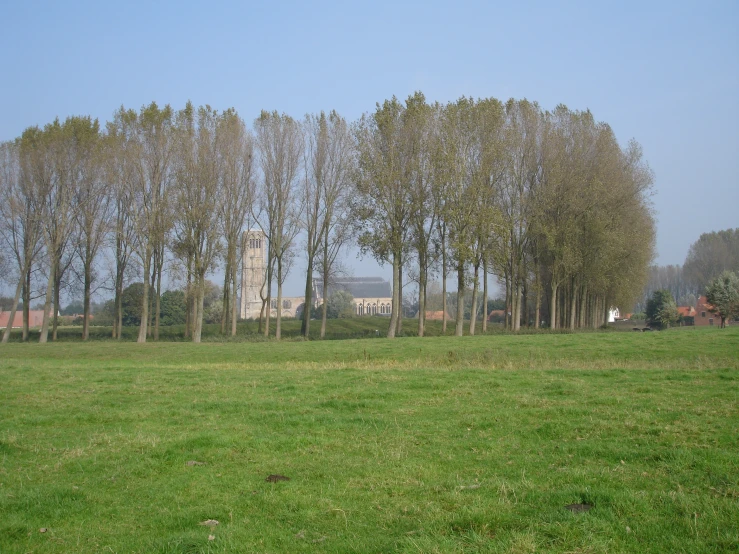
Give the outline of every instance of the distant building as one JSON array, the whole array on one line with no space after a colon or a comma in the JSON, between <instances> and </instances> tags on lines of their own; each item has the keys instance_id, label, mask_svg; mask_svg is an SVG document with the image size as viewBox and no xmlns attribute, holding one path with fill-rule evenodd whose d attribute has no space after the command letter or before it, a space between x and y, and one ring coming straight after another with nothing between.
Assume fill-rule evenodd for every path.
<instances>
[{"instance_id":1,"label":"distant building","mask_svg":"<svg viewBox=\"0 0 739 554\"><path fill-rule=\"evenodd\" d=\"M492 310L488 315L488 321L493 322L501 322L505 320L506 313L505 310Z\"/></svg>"},{"instance_id":2,"label":"distant building","mask_svg":"<svg viewBox=\"0 0 739 554\"><path fill-rule=\"evenodd\" d=\"M680 318L680 324L684 326L693 326L696 312L695 308L692 306L678 306L677 308L678 314Z\"/></svg>"},{"instance_id":3,"label":"distant building","mask_svg":"<svg viewBox=\"0 0 739 554\"><path fill-rule=\"evenodd\" d=\"M262 296L266 296L267 241L266 236L261 230L250 230L243 233L242 278L242 289L240 313L242 319L258 319L262 310ZM358 277L356 278L340 278L331 280L328 287L329 295L339 290L347 291L354 297L354 314L359 315L391 315L392 295L390 282L378 277ZM296 317L303 309L305 302L305 296L282 298L281 317ZM323 283L321 279L313 279L313 305L317 307L323 303ZM270 310L270 317L276 317L277 309L276 291L273 286Z\"/></svg>"},{"instance_id":4,"label":"distant building","mask_svg":"<svg viewBox=\"0 0 739 554\"><path fill-rule=\"evenodd\" d=\"M335 292L341 290L348 292L354 299L354 309L355 315L390 315L392 310L392 288L389 282L380 277L349 277L345 278L337 278L329 281L328 292L329 296ZM314 279L314 293L316 307L323 303L323 279Z\"/></svg>"},{"instance_id":5,"label":"distant building","mask_svg":"<svg viewBox=\"0 0 739 554\"><path fill-rule=\"evenodd\" d=\"M430 321L443 321L444 317L444 313L443 309L438 311L425 311L425 320ZM447 313L446 320L448 321L452 321L452 319ZM418 319L420 312L418 312L415 317Z\"/></svg>"},{"instance_id":6,"label":"distant building","mask_svg":"<svg viewBox=\"0 0 739 554\"><path fill-rule=\"evenodd\" d=\"M240 315L242 319L259 319L262 309L262 295L266 296L267 244L266 235L260 230L250 230L243 233L242 278L242 290ZM294 317L302 307L305 301L304 297L285 297L281 299L282 304L281 317ZM273 288L270 310L270 317L277 317L277 306L276 289Z\"/></svg>"},{"instance_id":7,"label":"distant building","mask_svg":"<svg viewBox=\"0 0 739 554\"><path fill-rule=\"evenodd\" d=\"M700 296L697 301L695 309L694 322L694 326L711 326L715 325L720 326L721 318L710 311L714 308L707 300L706 296ZM730 324L729 318L725 322L726 326Z\"/></svg>"},{"instance_id":8,"label":"distant building","mask_svg":"<svg viewBox=\"0 0 739 554\"><path fill-rule=\"evenodd\" d=\"M29 310L29 328L40 327L42 326L44 313L43 310ZM22 309L18 309L15 314L13 321L12 328L23 328L23 316ZM10 316L10 311L0 312L0 330L4 329L7 327Z\"/></svg>"}]
</instances>

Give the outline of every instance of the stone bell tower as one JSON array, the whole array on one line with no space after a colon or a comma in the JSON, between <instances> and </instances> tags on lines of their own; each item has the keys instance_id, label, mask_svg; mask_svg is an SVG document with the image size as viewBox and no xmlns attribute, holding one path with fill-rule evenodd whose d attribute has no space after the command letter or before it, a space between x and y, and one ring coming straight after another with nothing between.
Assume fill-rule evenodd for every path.
<instances>
[{"instance_id":1,"label":"stone bell tower","mask_svg":"<svg viewBox=\"0 0 739 554\"><path fill-rule=\"evenodd\" d=\"M258 318L262 307L262 301L260 295L260 291L264 285L266 277L266 235L260 230L250 230L243 233L242 282L241 307L241 319ZM265 289L262 294L267 294Z\"/></svg>"}]
</instances>

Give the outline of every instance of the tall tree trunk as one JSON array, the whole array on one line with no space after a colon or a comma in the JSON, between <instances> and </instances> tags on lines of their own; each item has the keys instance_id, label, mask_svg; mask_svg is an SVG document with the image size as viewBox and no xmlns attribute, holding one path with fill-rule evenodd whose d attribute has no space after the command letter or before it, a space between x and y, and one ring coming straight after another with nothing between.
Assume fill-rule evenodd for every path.
<instances>
[{"instance_id":1,"label":"tall tree trunk","mask_svg":"<svg viewBox=\"0 0 739 554\"><path fill-rule=\"evenodd\" d=\"M52 299L53 287L55 279L55 271L57 264L54 259L50 265L44 306L44 310L41 329L39 339L39 343L46 343L48 339L49 323L49 313L52 307Z\"/></svg>"},{"instance_id":2,"label":"tall tree trunk","mask_svg":"<svg viewBox=\"0 0 739 554\"><path fill-rule=\"evenodd\" d=\"M560 287L560 291L558 303L558 311L559 315L558 328L567 328L567 318L568 310L566 309L567 305L568 295L568 290L566 286Z\"/></svg>"},{"instance_id":3,"label":"tall tree trunk","mask_svg":"<svg viewBox=\"0 0 739 554\"><path fill-rule=\"evenodd\" d=\"M161 304L161 288L163 264L163 252L161 257L160 257L157 269L156 289L155 308L154 340L158 341L159 339Z\"/></svg>"},{"instance_id":4,"label":"tall tree trunk","mask_svg":"<svg viewBox=\"0 0 739 554\"><path fill-rule=\"evenodd\" d=\"M418 337L424 337L426 302L425 275L425 269L422 263L419 262L419 291L418 302L419 306L418 319Z\"/></svg>"},{"instance_id":5,"label":"tall tree trunk","mask_svg":"<svg viewBox=\"0 0 739 554\"><path fill-rule=\"evenodd\" d=\"M202 335L204 294L204 285L205 283L204 274L198 274L196 277L196 304L195 325L193 333L193 343L200 343Z\"/></svg>"},{"instance_id":6,"label":"tall tree trunk","mask_svg":"<svg viewBox=\"0 0 739 554\"><path fill-rule=\"evenodd\" d=\"M463 336L464 303L464 287L465 283L464 274L464 264L460 263L457 266L457 309L455 331L455 336Z\"/></svg>"},{"instance_id":7,"label":"tall tree trunk","mask_svg":"<svg viewBox=\"0 0 739 554\"><path fill-rule=\"evenodd\" d=\"M4 331L2 339L2 343L8 343L18 305L23 285L23 276L18 282L16 289L12 306L9 316L8 323ZM23 275L23 272L20 273Z\"/></svg>"},{"instance_id":8,"label":"tall tree trunk","mask_svg":"<svg viewBox=\"0 0 739 554\"><path fill-rule=\"evenodd\" d=\"M393 285L392 296L391 317L388 329L387 338L394 338L395 336L399 312L401 309L399 298L399 289L400 273L399 266L401 258L397 252L393 252Z\"/></svg>"},{"instance_id":9,"label":"tall tree trunk","mask_svg":"<svg viewBox=\"0 0 739 554\"><path fill-rule=\"evenodd\" d=\"M237 302L238 267L236 263L232 263L231 268L232 275L231 278L231 284L232 288L231 293L232 298L231 301L231 336L236 336L237 330L238 309Z\"/></svg>"},{"instance_id":10,"label":"tall tree trunk","mask_svg":"<svg viewBox=\"0 0 739 554\"><path fill-rule=\"evenodd\" d=\"M230 322L231 306L231 259L232 257L231 250L230 244L226 256L226 262L224 270L224 282L222 292L222 300L221 329L220 331L222 335L226 335L226 329Z\"/></svg>"},{"instance_id":11,"label":"tall tree trunk","mask_svg":"<svg viewBox=\"0 0 739 554\"><path fill-rule=\"evenodd\" d=\"M445 240L442 236L442 296L443 294L442 303L442 308L443 312L442 317L442 334L446 334L447 326L448 307L447 302L448 302L447 295L447 285L446 281L447 277L447 260L445 244Z\"/></svg>"},{"instance_id":12,"label":"tall tree trunk","mask_svg":"<svg viewBox=\"0 0 739 554\"><path fill-rule=\"evenodd\" d=\"M577 289L575 278L573 276L572 281L571 290L570 307L569 326L570 330L574 331L576 326L576 321Z\"/></svg>"},{"instance_id":13,"label":"tall tree trunk","mask_svg":"<svg viewBox=\"0 0 739 554\"><path fill-rule=\"evenodd\" d=\"M472 298L470 318L469 327L469 333L472 337L475 333L475 331L477 316L477 303L478 299L479 277L479 263L476 263L474 267L474 276Z\"/></svg>"},{"instance_id":14,"label":"tall tree trunk","mask_svg":"<svg viewBox=\"0 0 739 554\"><path fill-rule=\"evenodd\" d=\"M122 272L120 266L120 258L119 245L116 248L116 273L114 289L115 289L114 298L114 312L113 319L112 338L116 339L120 337L119 317L120 313L120 304L122 288Z\"/></svg>"},{"instance_id":15,"label":"tall tree trunk","mask_svg":"<svg viewBox=\"0 0 739 554\"><path fill-rule=\"evenodd\" d=\"M310 320L310 307L312 304L312 270L314 263L314 258L313 254L309 253L308 258L308 266L305 289L305 297L301 327L301 336L308 338L309 336Z\"/></svg>"},{"instance_id":16,"label":"tall tree trunk","mask_svg":"<svg viewBox=\"0 0 739 554\"><path fill-rule=\"evenodd\" d=\"M487 265L487 261L485 258L483 261L483 308L482 331L484 334L487 330L488 314L488 280Z\"/></svg>"},{"instance_id":17,"label":"tall tree trunk","mask_svg":"<svg viewBox=\"0 0 739 554\"><path fill-rule=\"evenodd\" d=\"M282 289L282 258L280 257L277 261L277 298L276 321L276 331L275 336L277 340L281 340L281 331Z\"/></svg>"},{"instance_id":18,"label":"tall tree trunk","mask_svg":"<svg viewBox=\"0 0 739 554\"><path fill-rule=\"evenodd\" d=\"M146 342L149 317L149 274L151 262L151 253L147 247L144 258L144 266L143 270L144 277L143 282L142 305L142 309L141 318L137 340L138 343L144 343Z\"/></svg>"},{"instance_id":19,"label":"tall tree trunk","mask_svg":"<svg viewBox=\"0 0 739 554\"><path fill-rule=\"evenodd\" d=\"M265 313L265 308L267 301L263 297L262 302L258 323L258 334L262 334L263 332L263 324Z\"/></svg>"},{"instance_id":20,"label":"tall tree trunk","mask_svg":"<svg viewBox=\"0 0 739 554\"><path fill-rule=\"evenodd\" d=\"M57 268L55 272L54 286L53 291L53 304L52 327L52 341L56 341L58 337L58 315L60 311L60 297L61 275L61 264L58 260L57 264Z\"/></svg>"},{"instance_id":21,"label":"tall tree trunk","mask_svg":"<svg viewBox=\"0 0 739 554\"><path fill-rule=\"evenodd\" d=\"M505 290L505 299L504 322L504 330L512 329L512 321L510 317L511 313L511 297L512 299L510 277L508 270L504 270Z\"/></svg>"},{"instance_id":22,"label":"tall tree trunk","mask_svg":"<svg viewBox=\"0 0 739 554\"><path fill-rule=\"evenodd\" d=\"M578 325L581 328L585 328L586 326L587 304L588 300L587 285L583 285L580 292L579 302L580 304L579 320Z\"/></svg>"},{"instance_id":23,"label":"tall tree trunk","mask_svg":"<svg viewBox=\"0 0 739 554\"><path fill-rule=\"evenodd\" d=\"M146 329L147 338L152 338L152 328L153 310L153 299L155 295L155 289L156 281L155 277L156 273L156 262L155 258L152 262L151 269L152 271L149 283L148 309L147 330Z\"/></svg>"},{"instance_id":24,"label":"tall tree trunk","mask_svg":"<svg viewBox=\"0 0 739 554\"><path fill-rule=\"evenodd\" d=\"M113 338L120 339L122 330L122 301L123 279L123 272L119 263L117 263L116 272L115 294L114 303Z\"/></svg>"},{"instance_id":25,"label":"tall tree trunk","mask_svg":"<svg viewBox=\"0 0 739 554\"><path fill-rule=\"evenodd\" d=\"M399 306L397 324L396 335L402 335L403 315L403 261L402 250L398 254L399 263L398 261L398 290Z\"/></svg>"},{"instance_id":26,"label":"tall tree trunk","mask_svg":"<svg viewBox=\"0 0 739 554\"><path fill-rule=\"evenodd\" d=\"M520 328L520 276L517 269L513 269L512 274L512 331L517 332Z\"/></svg>"},{"instance_id":27,"label":"tall tree trunk","mask_svg":"<svg viewBox=\"0 0 739 554\"><path fill-rule=\"evenodd\" d=\"M29 334L30 318L31 284L31 267L29 266L26 272L22 295L23 297L23 322L22 341L27 342L30 338Z\"/></svg>"},{"instance_id":28,"label":"tall tree trunk","mask_svg":"<svg viewBox=\"0 0 739 554\"><path fill-rule=\"evenodd\" d=\"M551 286L550 309L550 329L557 329L557 309L556 311L557 303L557 293L558 285L552 276Z\"/></svg>"},{"instance_id":29,"label":"tall tree trunk","mask_svg":"<svg viewBox=\"0 0 739 554\"><path fill-rule=\"evenodd\" d=\"M264 320L265 324L264 332L264 336L267 337L269 336L270 323L271 309L271 296L272 290L271 285L272 277L273 273L271 260L272 260L271 254L268 253L268 259L266 283L267 287L267 296L265 300L266 305L265 312Z\"/></svg>"},{"instance_id":30,"label":"tall tree trunk","mask_svg":"<svg viewBox=\"0 0 739 554\"><path fill-rule=\"evenodd\" d=\"M535 301L535 329L538 329L540 327L541 315L541 295L540 276L538 264L537 263L535 273L535 292L536 296Z\"/></svg>"},{"instance_id":31,"label":"tall tree trunk","mask_svg":"<svg viewBox=\"0 0 739 554\"><path fill-rule=\"evenodd\" d=\"M329 274L327 266L324 259L323 279L322 288L322 316L320 338L323 339L325 338L326 327L327 321L327 305L328 283Z\"/></svg>"},{"instance_id":32,"label":"tall tree trunk","mask_svg":"<svg viewBox=\"0 0 739 554\"><path fill-rule=\"evenodd\" d=\"M195 308L194 294L192 280L192 262L191 257L188 253L187 266L186 286L185 295L185 330L184 334L185 338L192 337L193 323L193 316Z\"/></svg>"},{"instance_id":33,"label":"tall tree trunk","mask_svg":"<svg viewBox=\"0 0 739 554\"><path fill-rule=\"evenodd\" d=\"M89 241L86 247L86 251L84 265L84 282L83 315L83 320L82 341L86 341L89 337L90 299L92 274L91 273L91 267L92 257L90 252Z\"/></svg>"}]
</instances>

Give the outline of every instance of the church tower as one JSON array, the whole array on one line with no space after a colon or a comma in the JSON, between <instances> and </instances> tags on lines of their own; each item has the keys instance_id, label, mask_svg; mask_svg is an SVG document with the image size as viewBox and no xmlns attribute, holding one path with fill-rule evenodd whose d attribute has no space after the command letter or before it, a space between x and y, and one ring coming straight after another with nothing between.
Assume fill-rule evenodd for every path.
<instances>
[{"instance_id":1,"label":"church tower","mask_svg":"<svg viewBox=\"0 0 739 554\"><path fill-rule=\"evenodd\" d=\"M266 278L266 235L260 230L244 231L243 238L244 242L242 264L241 319L258 318L262 307L260 293ZM267 294L265 289L262 294Z\"/></svg>"}]
</instances>

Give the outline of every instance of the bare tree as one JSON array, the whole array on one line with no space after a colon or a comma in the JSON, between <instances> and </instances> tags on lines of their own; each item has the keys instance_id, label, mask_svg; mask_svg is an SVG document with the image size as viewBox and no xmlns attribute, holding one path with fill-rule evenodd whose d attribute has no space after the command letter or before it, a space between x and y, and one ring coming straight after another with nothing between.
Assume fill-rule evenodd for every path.
<instances>
[{"instance_id":1,"label":"bare tree","mask_svg":"<svg viewBox=\"0 0 739 554\"><path fill-rule=\"evenodd\" d=\"M272 279L277 280L276 327L275 335L278 340L281 336L282 285L289 269L285 263L286 258L299 231L299 216L301 212L299 185L303 146L302 132L299 123L289 116L275 112L262 111L260 117L255 121L256 139L262 173L260 201L267 222L259 223L268 240L266 315L265 336L269 335L269 329L272 293Z\"/></svg>"},{"instance_id":2,"label":"bare tree","mask_svg":"<svg viewBox=\"0 0 739 554\"><path fill-rule=\"evenodd\" d=\"M305 337L309 336L311 308L313 304L313 272L319 257L324 274L324 300L327 293L328 281L327 276L347 235L346 214L345 210L347 193L353 169L353 141L347 122L333 110L328 116L322 112L318 115L307 115L303 124L306 136L306 145L304 166L306 173L303 190L303 211L302 224L307 236L306 243L307 268L305 290L305 302L302 316L301 333ZM321 338L325 336L325 325L322 320ZM324 316L327 309L324 301Z\"/></svg>"},{"instance_id":3,"label":"bare tree","mask_svg":"<svg viewBox=\"0 0 739 554\"><path fill-rule=\"evenodd\" d=\"M226 110L218 120L218 156L220 163L220 175L223 200L220 204L220 219L223 235L226 242L225 255L225 268L223 286L223 314L221 324L221 332L225 333L227 325L232 336L236 336L236 322L238 318L238 307L237 303L239 266L242 249L242 231L252 207L255 197L253 164L254 156L254 144L253 139L243 121L234 110Z\"/></svg>"},{"instance_id":4,"label":"bare tree","mask_svg":"<svg viewBox=\"0 0 739 554\"><path fill-rule=\"evenodd\" d=\"M466 269L472 258L472 251L474 236L474 220L478 205L477 191L473 185L472 165L475 145L474 101L466 98L461 98L457 102L448 104L443 109L439 126L437 153L435 159L435 171L445 198L441 215L449 238L448 244L457 275L457 302L455 336L463 335L464 311L464 297L467 280Z\"/></svg>"},{"instance_id":5,"label":"bare tree","mask_svg":"<svg viewBox=\"0 0 739 554\"><path fill-rule=\"evenodd\" d=\"M7 326L3 334L2 343L8 342L21 294L24 293L24 321L23 338L28 338L28 306L30 302L30 287L32 267L41 247L41 225L39 199L32 179L21 171L19 144L17 140L15 143L7 142L0 144L0 236L7 250L14 259L18 273L18 280Z\"/></svg>"},{"instance_id":6,"label":"bare tree","mask_svg":"<svg viewBox=\"0 0 739 554\"><path fill-rule=\"evenodd\" d=\"M130 185L133 181L133 171L136 166L136 160L129 155L126 141L131 139L125 136L126 129L121 119L120 114L116 114L114 121L108 123L105 140L104 179L110 188L111 206L115 220L111 225L111 241L115 259L114 279L114 307L112 337L120 339L123 313L122 298L125 280L136 239L136 229L133 223L132 205L133 189Z\"/></svg>"},{"instance_id":7,"label":"bare tree","mask_svg":"<svg viewBox=\"0 0 739 554\"><path fill-rule=\"evenodd\" d=\"M434 173L432 169L432 144L436 110L427 104L424 96L419 92L408 99L403 117L403 148L406 161L404 165L406 174L404 178L408 183L410 204L409 227L410 240L417 260L418 306L418 336L424 336L426 308L427 287L429 270L433 262L432 243L439 216L438 205L434 200Z\"/></svg>"},{"instance_id":8,"label":"bare tree","mask_svg":"<svg viewBox=\"0 0 739 554\"><path fill-rule=\"evenodd\" d=\"M95 133L84 137L79 156L78 167L79 183L76 189L77 196L76 203L78 207L76 221L81 233L80 241L77 247L77 253L83 266L83 324L82 339L87 340L89 336L90 310L90 300L93 281L95 277L94 261L110 230L113 201L114 196L108 193L111 188L104 177L105 159L106 154L100 135Z\"/></svg>"},{"instance_id":9,"label":"bare tree","mask_svg":"<svg viewBox=\"0 0 739 554\"><path fill-rule=\"evenodd\" d=\"M394 97L378 106L373 114L364 114L357 124L355 131L358 153L358 169L356 175L357 198L353 209L361 232L359 242L363 252L370 252L380 263L391 262L393 267L393 283L391 317L387 335L390 339L395 337L399 321L402 316L401 289L401 269L404 245L404 239L410 211L409 190L404 164L406 160L403 155L403 115L405 107Z\"/></svg>"},{"instance_id":10,"label":"bare tree","mask_svg":"<svg viewBox=\"0 0 739 554\"><path fill-rule=\"evenodd\" d=\"M57 119L42 130L35 128L27 129L21 139L22 159L29 176L34 180L39 191L43 233L48 261L48 275L42 324L39 342L47 343L52 303L58 309L60 285L63 271L70 261L71 255L64 259L74 228L77 206L75 200L79 181L81 161L91 136L99 133L98 122L84 117L71 117L62 124ZM56 332L56 309L54 315L54 332Z\"/></svg>"},{"instance_id":11,"label":"bare tree","mask_svg":"<svg viewBox=\"0 0 739 554\"><path fill-rule=\"evenodd\" d=\"M235 337L238 314L237 296L238 292L238 272L242 249L242 231L252 207L255 195L255 187L253 171L254 145L252 137L242 120L234 110L226 110L218 120L218 156L221 166L221 190L224 198L220 205L220 220L225 241L225 271L224 276L222 330L225 334L227 323L231 335Z\"/></svg>"},{"instance_id":12,"label":"bare tree","mask_svg":"<svg viewBox=\"0 0 739 554\"><path fill-rule=\"evenodd\" d=\"M146 342L150 316L150 287L149 283L155 252L162 252L169 227L167 215L167 190L170 180L173 144L173 111L168 105L160 109L155 102L142 108L139 113L121 108L116 114L116 120L122 140L121 145L129 169L126 173L129 197L132 207L130 212L131 222L136 231L134 249L141 263L143 274L142 316L137 341ZM163 255L158 262L163 266Z\"/></svg>"},{"instance_id":13,"label":"bare tree","mask_svg":"<svg viewBox=\"0 0 739 554\"><path fill-rule=\"evenodd\" d=\"M739 228L711 232L702 234L690 247L684 263L684 270L687 280L697 289L701 291L715 278L719 276L723 271L739 271Z\"/></svg>"},{"instance_id":14,"label":"bare tree","mask_svg":"<svg viewBox=\"0 0 739 554\"><path fill-rule=\"evenodd\" d=\"M189 101L185 108L177 114L175 175L177 184L174 190L176 213L175 224L186 243L186 251L192 254L192 264L195 292L194 326L192 336L193 342L200 343L202 334L205 276L213 268L220 251L220 229L218 223L223 197L221 189L220 160L218 154L218 121L220 116L208 106L196 109Z\"/></svg>"}]
</instances>

